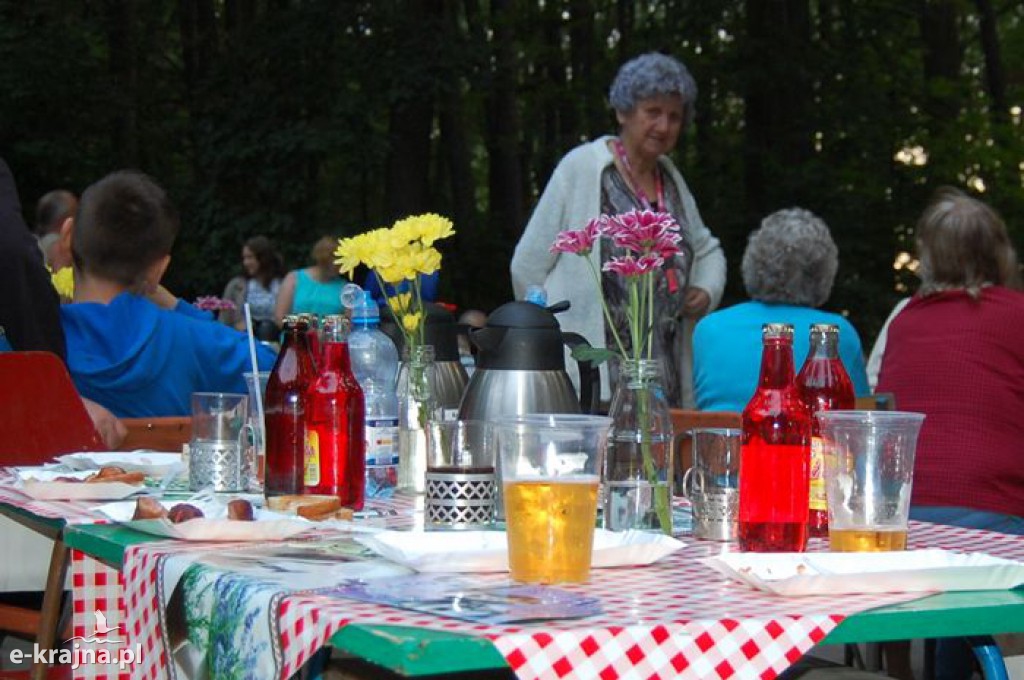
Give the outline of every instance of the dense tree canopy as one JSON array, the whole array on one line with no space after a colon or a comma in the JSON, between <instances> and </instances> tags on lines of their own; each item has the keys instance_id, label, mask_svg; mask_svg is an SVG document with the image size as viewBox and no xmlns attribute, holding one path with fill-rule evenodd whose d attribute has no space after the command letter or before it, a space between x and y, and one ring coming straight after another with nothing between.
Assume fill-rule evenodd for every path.
<instances>
[{"instance_id":1,"label":"dense tree canopy","mask_svg":"<svg viewBox=\"0 0 1024 680\"><path fill-rule=\"evenodd\" d=\"M458 234L444 253L444 297L461 305L489 309L509 298L507 261L539 191L560 156L583 139L615 130L605 93L619 63L644 50L666 50L688 63L701 89L696 120L676 154L708 225L723 241L731 266L730 299L743 297L737 269L748 232L770 211L799 204L820 214L832 228L841 250L841 270L829 307L847 312L868 341L894 301L914 284L901 252L912 250L912 225L930 191L944 183L980 193L1003 213L1019 245L1024 231L1022 104L1024 100L1024 6L1015 0L645 0L346 0L99 0L0 1L0 149L18 178L27 214L40 194L59 186L78 191L110 170L130 165L145 170L168 188L184 215L168 283L185 296L219 292L236 267L242 240L260 232L276 239L293 267L301 265L320 234L350 235L414 212L433 211L453 217Z\"/></svg>"}]
</instances>

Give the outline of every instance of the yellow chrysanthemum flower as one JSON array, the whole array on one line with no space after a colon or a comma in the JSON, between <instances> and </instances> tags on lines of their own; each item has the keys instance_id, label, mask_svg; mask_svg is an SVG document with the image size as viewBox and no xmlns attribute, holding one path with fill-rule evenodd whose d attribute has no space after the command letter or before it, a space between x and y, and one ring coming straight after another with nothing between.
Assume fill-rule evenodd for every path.
<instances>
[{"instance_id":1,"label":"yellow chrysanthemum flower","mask_svg":"<svg viewBox=\"0 0 1024 680\"><path fill-rule=\"evenodd\" d=\"M71 267L65 267L55 272L51 272L51 281L53 286L61 297L69 300L74 298L74 286L73 271Z\"/></svg>"},{"instance_id":2,"label":"yellow chrysanthemum flower","mask_svg":"<svg viewBox=\"0 0 1024 680\"><path fill-rule=\"evenodd\" d=\"M388 304L395 313L396 314L403 314L408 310L412 308L412 293L396 293L388 297Z\"/></svg>"},{"instance_id":3,"label":"yellow chrysanthemum flower","mask_svg":"<svg viewBox=\"0 0 1024 680\"><path fill-rule=\"evenodd\" d=\"M404 334L412 345L422 341L422 327L425 317L422 313L423 306L417 277L421 274L432 274L441 268L441 253L432 246L436 241L454 235L453 225L449 219L433 213L427 213L398 220L389 228L378 228L353 237L340 239L334 254L340 272L348 276L360 265L370 268L382 283L397 286L407 281L412 292L392 296L387 299L388 305L400 319Z\"/></svg>"},{"instance_id":4,"label":"yellow chrysanthemum flower","mask_svg":"<svg viewBox=\"0 0 1024 680\"><path fill-rule=\"evenodd\" d=\"M418 331L422 314L417 312L406 315L402 317L402 324L405 330L410 333L414 333Z\"/></svg>"}]
</instances>

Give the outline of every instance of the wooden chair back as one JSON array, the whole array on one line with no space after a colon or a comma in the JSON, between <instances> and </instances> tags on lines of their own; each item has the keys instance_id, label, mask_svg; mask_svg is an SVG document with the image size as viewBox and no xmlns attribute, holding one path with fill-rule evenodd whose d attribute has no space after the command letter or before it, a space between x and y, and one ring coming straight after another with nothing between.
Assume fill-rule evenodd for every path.
<instances>
[{"instance_id":1,"label":"wooden chair back","mask_svg":"<svg viewBox=\"0 0 1024 680\"><path fill-rule=\"evenodd\" d=\"M0 352L0 433L0 466L29 465L48 461L56 455L73 452L104 450L104 445L64 365L58 357L51 352Z\"/></svg>"},{"instance_id":2,"label":"wooden chair back","mask_svg":"<svg viewBox=\"0 0 1024 680\"><path fill-rule=\"evenodd\" d=\"M896 409L894 393L876 393L869 395L856 398L855 408L859 410L876 410L891 411Z\"/></svg>"},{"instance_id":3,"label":"wooden chair back","mask_svg":"<svg viewBox=\"0 0 1024 680\"><path fill-rule=\"evenodd\" d=\"M127 429L127 435L120 445L118 450L129 451L139 449L148 449L156 451L173 452L181 452L184 444L188 443L191 437L191 418L187 416L175 417L127 418L121 420Z\"/></svg>"},{"instance_id":4,"label":"wooden chair back","mask_svg":"<svg viewBox=\"0 0 1024 680\"><path fill-rule=\"evenodd\" d=\"M741 413L728 411L703 411L678 409L672 408L670 414L677 444L676 455L676 468L675 493L680 493L682 478L688 468L692 466L692 438L690 431L699 428L739 428L741 424Z\"/></svg>"}]
</instances>

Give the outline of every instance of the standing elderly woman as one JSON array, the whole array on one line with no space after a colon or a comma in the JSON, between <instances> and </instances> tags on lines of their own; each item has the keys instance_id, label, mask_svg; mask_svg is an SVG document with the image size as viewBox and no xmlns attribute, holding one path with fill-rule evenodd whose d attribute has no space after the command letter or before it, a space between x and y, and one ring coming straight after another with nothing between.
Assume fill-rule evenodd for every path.
<instances>
[{"instance_id":1,"label":"standing elderly woman","mask_svg":"<svg viewBox=\"0 0 1024 680\"><path fill-rule=\"evenodd\" d=\"M220 321L239 330L245 330L244 303L249 304L256 336L262 340L277 340L279 330L274 318L275 306L285 272L282 258L267 236L260 235L249 238L244 244L241 252L242 262L242 274L230 280L225 289L223 297L236 305L234 309L221 310L218 317Z\"/></svg>"},{"instance_id":2,"label":"standing elderly woman","mask_svg":"<svg viewBox=\"0 0 1024 680\"><path fill-rule=\"evenodd\" d=\"M839 328L840 357L852 380L858 397L869 393L861 342L855 329L844 317L817 309L828 300L838 268L838 250L824 221L807 210L794 208L775 212L764 219L760 227L750 235L741 266L744 285L751 300L710 314L698 323L694 335L694 378L697 406L701 410L742 411L754 392L759 376L762 341L762 325L766 323L791 323L794 327L794 361L798 370L808 353L810 325L818 323L836 324Z\"/></svg>"},{"instance_id":3,"label":"standing elderly woman","mask_svg":"<svg viewBox=\"0 0 1024 680\"><path fill-rule=\"evenodd\" d=\"M600 297L594 286L585 260L549 252L559 230L580 228L599 214L618 214L641 208L671 213L682 228L685 255L667 264L657 285L655 353L666 365L664 383L668 400L674 406L692 405L690 338L694 321L718 304L725 286L726 264L719 242L705 226L685 180L667 155L674 149L682 131L693 119L698 87L683 63L667 55L648 52L622 65L610 89L609 98L620 126L619 136L605 136L571 150L555 169L516 248L510 267L515 296L522 300L529 285L544 285L549 301L571 300L572 307L558 316L563 330L579 332L594 346L614 346L611 329L605 327ZM621 327L625 294L618 276L606 275L601 284L617 325ZM593 252L603 263L616 253L606 239ZM614 380L602 365L602 398L608 400ZM566 363L574 380L578 384L574 361Z\"/></svg>"}]
</instances>

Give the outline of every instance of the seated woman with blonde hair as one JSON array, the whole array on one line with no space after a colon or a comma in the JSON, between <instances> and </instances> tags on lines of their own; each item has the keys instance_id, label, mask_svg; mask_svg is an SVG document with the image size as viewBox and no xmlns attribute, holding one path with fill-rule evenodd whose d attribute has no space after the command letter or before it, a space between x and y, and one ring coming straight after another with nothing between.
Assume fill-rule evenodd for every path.
<instances>
[{"instance_id":1,"label":"seated woman with blonde hair","mask_svg":"<svg viewBox=\"0 0 1024 680\"><path fill-rule=\"evenodd\" d=\"M337 245L337 237L323 236L315 243L311 252L313 262L311 266L289 272L284 279L278 294L274 317L280 325L287 314L310 313L320 316L343 313L344 309L340 299L342 288L350 282L341 276L334 262L334 251Z\"/></svg>"}]
</instances>

